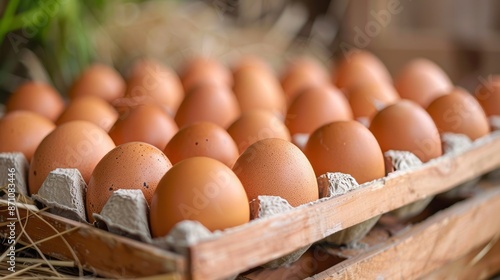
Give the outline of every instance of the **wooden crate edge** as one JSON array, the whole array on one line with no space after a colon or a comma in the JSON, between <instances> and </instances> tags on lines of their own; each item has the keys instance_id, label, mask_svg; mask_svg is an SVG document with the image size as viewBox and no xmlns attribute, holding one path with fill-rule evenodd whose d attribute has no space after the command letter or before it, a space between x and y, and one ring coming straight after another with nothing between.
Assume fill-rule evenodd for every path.
<instances>
[{"instance_id":1,"label":"wooden crate edge","mask_svg":"<svg viewBox=\"0 0 500 280\"><path fill-rule=\"evenodd\" d=\"M190 247L190 255L191 271L194 279L218 279L236 274L287 254L336 232L421 199L446 191L459 184L490 171L500 166L500 157L491 156L500 153L500 137L496 136L459 155L443 157L410 172L400 172L367 184L361 188L341 196L323 200L296 208L287 212L263 219L226 231L222 235L212 239L202 241ZM468 164L459 164L464 161Z\"/></svg>"},{"instance_id":2,"label":"wooden crate edge","mask_svg":"<svg viewBox=\"0 0 500 280\"><path fill-rule=\"evenodd\" d=\"M379 277L386 279L394 278L413 279L425 276L474 250L477 247L497 238L500 232L500 220L493 217L500 211L500 188L495 188L478 195L435 214L424 221L365 252L359 255L340 263L325 271L309 279L344 279L367 278L371 279ZM489 220L484 219L491 216Z\"/></svg>"},{"instance_id":3,"label":"wooden crate edge","mask_svg":"<svg viewBox=\"0 0 500 280\"><path fill-rule=\"evenodd\" d=\"M16 237L20 235L20 240L24 243L30 244L42 241L59 232L64 234L58 237L39 243L38 246L44 254L64 260L74 261L81 264L85 269L107 277L128 277L149 276L161 274L185 276L187 272L187 265L184 257L168 251L157 248L151 245L120 236L101 230L89 225L84 224L42 211L38 211L35 216L33 211L27 210L23 207L19 207L16 225ZM7 221L7 206L0 204L0 221ZM3 224L0 228L0 236L7 236L10 230ZM24 232L28 233L30 240L26 234L21 232L21 226L20 222L24 224ZM67 243L72 247L73 252L69 249Z\"/></svg>"}]
</instances>

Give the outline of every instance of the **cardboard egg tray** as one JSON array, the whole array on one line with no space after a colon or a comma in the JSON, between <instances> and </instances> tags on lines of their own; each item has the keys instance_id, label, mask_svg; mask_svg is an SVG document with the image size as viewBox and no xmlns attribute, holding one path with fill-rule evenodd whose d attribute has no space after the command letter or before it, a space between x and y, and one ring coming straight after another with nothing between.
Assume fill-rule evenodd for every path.
<instances>
[{"instance_id":1,"label":"cardboard egg tray","mask_svg":"<svg viewBox=\"0 0 500 280\"><path fill-rule=\"evenodd\" d=\"M63 260L73 260L87 270L102 276L117 278L155 276L161 275L165 279L225 279L237 276L241 279L277 279L285 277L275 273L290 271L311 262L307 254L297 262L286 268L271 270L257 269L261 265L318 241L332 234L425 198L448 191L456 186L500 167L500 134L496 132L476 142L468 149L462 152L449 154L407 171L396 171L383 178L362 185L357 189L342 195L319 200L313 203L303 205L276 215L258 219L193 243L187 246L184 254L167 251L148 244L115 235L93 227L38 210L34 206L17 203L19 215L15 230L20 243L30 244L35 243L44 254ZM381 231L379 224L360 243L363 248L323 249L331 256L341 256L331 266L311 278L320 279L335 277L348 279L386 277L415 278L432 272L436 279L447 274L446 268L456 271L467 268L494 273L500 262L500 246L497 241L500 235L500 187L490 187L474 196L433 215L414 226L396 231ZM9 218L7 202L3 199L0 203L0 235L7 237L10 232L6 222ZM393 232L385 237L378 236L380 232ZM314 259L313 264L319 267L320 261Z\"/></svg>"},{"instance_id":2,"label":"cardboard egg tray","mask_svg":"<svg viewBox=\"0 0 500 280\"><path fill-rule=\"evenodd\" d=\"M500 208L500 182L497 178L494 182L483 180L476 188L474 194L451 200L439 196L419 215L409 220L399 220L389 215L384 215L373 229L359 243L349 246L335 247L318 245L311 249L308 255L304 255L296 262L289 267L271 270L260 268L242 274L241 279L251 280L268 279L433 279L485 279L500 272L500 257L499 222L494 215Z\"/></svg>"}]
</instances>

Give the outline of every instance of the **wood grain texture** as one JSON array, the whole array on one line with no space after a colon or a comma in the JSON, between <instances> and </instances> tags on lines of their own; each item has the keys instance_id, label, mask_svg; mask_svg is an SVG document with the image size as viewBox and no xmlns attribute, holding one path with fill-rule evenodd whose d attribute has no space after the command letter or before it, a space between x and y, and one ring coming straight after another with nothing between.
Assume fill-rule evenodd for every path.
<instances>
[{"instance_id":1,"label":"wood grain texture","mask_svg":"<svg viewBox=\"0 0 500 280\"><path fill-rule=\"evenodd\" d=\"M260 280L269 279L278 280L282 279L291 280L296 280L303 279L321 272L338 263L344 260L343 258L330 254L321 247L319 246L315 246L311 248L296 261L292 265L273 269L269 269L261 268L253 270L247 273L242 274L237 280Z\"/></svg>"},{"instance_id":2,"label":"wood grain texture","mask_svg":"<svg viewBox=\"0 0 500 280\"><path fill-rule=\"evenodd\" d=\"M451 279L449 280L487 279L493 275L500 273L500 241L496 239L496 242L488 242L488 244L484 244L473 250L466 255L452 262L425 276L426 280L434 280Z\"/></svg>"},{"instance_id":3,"label":"wood grain texture","mask_svg":"<svg viewBox=\"0 0 500 280\"><path fill-rule=\"evenodd\" d=\"M500 229L500 220L497 215L500 211L500 188L496 188L487 191L465 201L460 202L453 206L436 214L408 230L402 232L365 252L336 265L325 271L308 279L414 279L425 276L433 271L446 266L450 263L472 251L478 247L496 239L499 235Z\"/></svg>"},{"instance_id":4,"label":"wood grain texture","mask_svg":"<svg viewBox=\"0 0 500 280\"><path fill-rule=\"evenodd\" d=\"M409 229L416 224L449 207L460 200L451 201L437 199L420 216L407 220L398 219L393 216L384 215L376 226L358 243L351 246L331 247L324 244L318 244L309 249L309 255L305 255L290 266L277 269L258 268L241 275L242 280L250 279L254 280L273 279L304 279L322 272L350 258L365 254L373 248L380 248L380 244L390 244L389 239L401 232ZM465 255L450 262L423 278L431 280L446 279L485 279L500 270L500 233L498 239L494 238L487 244L482 244ZM495 182L483 180L476 191L481 191L493 188L495 184L500 187L500 179ZM332 277L328 275L324 277Z\"/></svg>"},{"instance_id":5,"label":"wood grain texture","mask_svg":"<svg viewBox=\"0 0 500 280\"><path fill-rule=\"evenodd\" d=\"M442 157L410 172L394 174L383 179L369 183L363 187L345 195L302 206L276 216L254 221L246 225L227 231L219 237L204 241L192 246L190 250L190 260L193 279L220 279L249 269L291 252L301 247L319 240L331 234L376 216L390 211L420 199L446 191L459 184L496 168L500 166L500 140L497 136L491 141L455 157Z\"/></svg>"},{"instance_id":6,"label":"wood grain texture","mask_svg":"<svg viewBox=\"0 0 500 280\"><path fill-rule=\"evenodd\" d=\"M40 218L28 213L25 209L19 208L20 220L25 227L25 232L29 232L29 238L36 242L47 238L61 232L65 232L61 237L57 237L38 244L39 249L46 254L62 260L73 260L80 263L82 267L101 276L117 278L148 276L163 274L166 279L180 279L186 269L185 261L181 256L126 238L121 237L87 225L47 213L39 212ZM0 206L0 236L6 236L10 233L5 222L8 218L6 206ZM32 244L26 234L21 234L21 224L16 222L16 236L20 236L22 244ZM68 247L67 242L71 246L74 256Z\"/></svg>"},{"instance_id":7,"label":"wood grain texture","mask_svg":"<svg viewBox=\"0 0 500 280\"><path fill-rule=\"evenodd\" d=\"M70 230L64 236L77 254L77 258L85 268L107 277L141 276L174 273L174 278L178 275L185 275L193 279L219 279L238 274L296 250L341 230L420 199L446 191L458 184L490 171L500 166L500 137L457 156L440 158L412 171L394 174L382 179L366 184L361 188L341 196L322 200L296 208L278 215L254 221L245 225L228 230L221 234L191 246L187 258L141 243L122 238L91 227L49 214L43 213L44 218L59 231ZM52 235L54 231L41 220L30 217L26 227L33 240L40 240ZM67 247L61 240L40 245L43 251L64 260L73 259ZM0 219L5 220L6 215L4 206L0 206ZM0 226L0 234L6 235L6 226Z\"/></svg>"}]
</instances>

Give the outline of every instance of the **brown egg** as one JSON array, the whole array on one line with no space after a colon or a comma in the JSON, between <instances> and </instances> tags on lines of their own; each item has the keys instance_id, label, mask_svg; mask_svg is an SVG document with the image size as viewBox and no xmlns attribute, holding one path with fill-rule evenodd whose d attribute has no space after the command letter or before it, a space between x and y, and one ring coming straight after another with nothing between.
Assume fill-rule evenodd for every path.
<instances>
[{"instance_id":1,"label":"brown egg","mask_svg":"<svg viewBox=\"0 0 500 280\"><path fill-rule=\"evenodd\" d=\"M488 80L482 82L477 88L475 92L475 97L482 107L485 113L488 117L493 116L500 116L500 75L494 75L490 76Z\"/></svg>"},{"instance_id":2,"label":"brown egg","mask_svg":"<svg viewBox=\"0 0 500 280\"><path fill-rule=\"evenodd\" d=\"M150 75L157 71L164 70L165 66L159 61L153 58L149 58L145 57L146 58L141 58L134 60L131 66L127 68L126 78L127 80L132 79L138 78L142 78L147 75Z\"/></svg>"},{"instance_id":3,"label":"brown egg","mask_svg":"<svg viewBox=\"0 0 500 280\"><path fill-rule=\"evenodd\" d=\"M453 86L451 81L445 72L436 64L428 59L418 58L419 59L414 59L407 63L400 72L395 81L395 86L401 98L412 100L424 108L425 108L436 98L450 91Z\"/></svg>"},{"instance_id":4,"label":"brown egg","mask_svg":"<svg viewBox=\"0 0 500 280\"><path fill-rule=\"evenodd\" d=\"M233 82L233 78L230 70L214 58L200 56L196 56L189 59L184 66L183 70L181 72L182 84L185 92L188 93L196 87L200 87L208 85L215 85L232 87Z\"/></svg>"},{"instance_id":5,"label":"brown egg","mask_svg":"<svg viewBox=\"0 0 500 280\"><path fill-rule=\"evenodd\" d=\"M179 127L183 127L190 124L202 121L212 122L226 129L239 115L240 111L238 103L230 88L222 86L210 85L199 87L194 89L185 97L178 110L175 116L175 120Z\"/></svg>"},{"instance_id":6,"label":"brown egg","mask_svg":"<svg viewBox=\"0 0 500 280\"><path fill-rule=\"evenodd\" d=\"M88 183L91 175L95 167L105 154L115 147L115 145L107 133L95 124L85 121L72 121L63 124L57 127L42 140L35 152L30 165L29 174L29 190L31 194L36 194L50 171L60 168L75 168L79 170L86 183Z\"/></svg>"},{"instance_id":7,"label":"brown egg","mask_svg":"<svg viewBox=\"0 0 500 280\"><path fill-rule=\"evenodd\" d=\"M319 127L330 122L340 120L351 120L353 116L347 100L341 92L332 85L318 87L312 88L304 92L297 96L290 106L286 115L285 124L292 135L299 134L309 134Z\"/></svg>"},{"instance_id":8,"label":"brown egg","mask_svg":"<svg viewBox=\"0 0 500 280\"><path fill-rule=\"evenodd\" d=\"M41 82L32 81L23 84L15 90L9 98L6 104L6 112L9 112L17 110L25 110L37 113L47 118L52 121L55 121L64 109L64 101L57 91L49 85Z\"/></svg>"},{"instance_id":9,"label":"brown egg","mask_svg":"<svg viewBox=\"0 0 500 280\"><path fill-rule=\"evenodd\" d=\"M291 143L285 140L276 138L268 138L256 142L247 148L238 159L234 165L233 170L243 184L248 197L249 201L255 199L260 195L266 195L279 196L287 201L294 207L317 200L319 195L317 180L312 167L306 157L298 147Z\"/></svg>"},{"instance_id":10,"label":"brown egg","mask_svg":"<svg viewBox=\"0 0 500 280\"><path fill-rule=\"evenodd\" d=\"M178 128L174 120L162 109L158 106L153 104L144 104L131 109L130 111L120 116L120 117L114 124L109 131L108 135L112 138L116 145L119 145L130 142L144 142L152 145L161 150L163 150L172 137L177 133Z\"/></svg>"},{"instance_id":11,"label":"brown egg","mask_svg":"<svg viewBox=\"0 0 500 280\"><path fill-rule=\"evenodd\" d=\"M288 106L292 103L296 96L305 91L311 88L325 85L330 83L328 73L326 69L316 61L311 58L306 57L294 58L287 66L284 73L282 74L281 83L287 102Z\"/></svg>"},{"instance_id":12,"label":"brown egg","mask_svg":"<svg viewBox=\"0 0 500 280\"><path fill-rule=\"evenodd\" d=\"M240 154L244 152L247 148L247 147L260 140L268 138L279 138L287 141L291 141L291 137L287 128L281 120L274 114L268 111L262 110L254 110L242 114L227 130L229 134L233 139L237 145Z\"/></svg>"},{"instance_id":13,"label":"brown egg","mask_svg":"<svg viewBox=\"0 0 500 280\"><path fill-rule=\"evenodd\" d=\"M102 64L94 64L85 69L73 84L69 92L70 99L74 99L81 96L86 96L90 95L99 97L109 102L111 102L124 96L125 90L125 81L115 69L109 66Z\"/></svg>"},{"instance_id":14,"label":"brown egg","mask_svg":"<svg viewBox=\"0 0 500 280\"><path fill-rule=\"evenodd\" d=\"M166 235L174 225L183 220L193 220L199 222L211 231L229 228L249 222L249 205L245 191L240 181L230 168L217 160L205 157L193 157L182 161L172 167L163 177L159 183L156 191L153 196L150 214L150 223L153 237L160 237Z\"/></svg>"},{"instance_id":15,"label":"brown egg","mask_svg":"<svg viewBox=\"0 0 500 280\"><path fill-rule=\"evenodd\" d=\"M390 84L381 82L379 83L365 83L354 86L346 92L346 95L353 113L354 119L359 119L366 118L369 122L377 112L387 106L394 103L400 99L394 87Z\"/></svg>"},{"instance_id":16,"label":"brown egg","mask_svg":"<svg viewBox=\"0 0 500 280\"><path fill-rule=\"evenodd\" d=\"M177 110L184 97L184 94L180 80L176 73L171 69L157 62L150 60L139 60L135 65L130 76L127 80L126 92L124 97L113 102L113 104L118 110L121 113L139 105L150 104L156 104L162 107L168 113L173 116Z\"/></svg>"},{"instance_id":17,"label":"brown egg","mask_svg":"<svg viewBox=\"0 0 500 280\"><path fill-rule=\"evenodd\" d=\"M238 156L238 150L236 145L232 138L224 129L217 125L209 122L201 122L189 125L179 130L169 142L164 150L165 153L172 163L175 164L184 159L197 156L203 156L213 158L218 160L230 167L232 167Z\"/></svg>"},{"instance_id":18,"label":"brown egg","mask_svg":"<svg viewBox=\"0 0 500 280\"><path fill-rule=\"evenodd\" d=\"M233 90L242 112L258 109L268 110L280 116L284 115L286 111L286 102L284 94L278 79L274 76L265 72L259 71L259 68L247 67L240 70L234 74L234 85Z\"/></svg>"},{"instance_id":19,"label":"brown egg","mask_svg":"<svg viewBox=\"0 0 500 280\"><path fill-rule=\"evenodd\" d=\"M376 83L380 82L387 83L392 83L392 78L384 64L374 55L370 52L359 50L352 50L345 54L345 55L341 60L338 66L333 70L333 80L336 86L340 89L349 89L354 86L363 83Z\"/></svg>"},{"instance_id":20,"label":"brown egg","mask_svg":"<svg viewBox=\"0 0 500 280\"><path fill-rule=\"evenodd\" d=\"M95 167L90 178L86 195L86 208L88 220L93 223L92 213L100 213L103 207L115 190L122 189L136 189L142 191L149 205L151 205L152 198L160 180L163 176L172 166L168 158L164 155L162 151L151 145L141 142L130 142L116 147L107 153L99 162Z\"/></svg>"},{"instance_id":21,"label":"brown egg","mask_svg":"<svg viewBox=\"0 0 500 280\"><path fill-rule=\"evenodd\" d=\"M76 120L82 120L91 122L99 126L107 132L118 118L118 112L107 102L99 97L90 95L88 96L82 96L72 100L57 120L55 124L59 125L66 122Z\"/></svg>"},{"instance_id":22,"label":"brown egg","mask_svg":"<svg viewBox=\"0 0 500 280\"><path fill-rule=\"evenodd\" d=\"M5 152L22 152L28 161L30 161L36 149L40 143L56 126L48 119L38 114L29 111L19 110L5 114L0 120L0 134L2 138L0 142L0 153Z\"/></svg>"},{"instance_id":23,"label":"brown egg","mask_svg":"<svg viewBox=\"0 0 500 280\"><path fill-rule=\"evenodd\" d=\"M488 120L482 108L476 99L470 94L464 90L459 88L456 88L448 94L438 97L427 107L427 111L432 118L440 133L447 132L465 134L472 140L479 138L486 135L490 132Z\"/></svg>"},{"instance_id":24,"label":"brown egg","mask_svg":"<svg viewBox=\"0 0 500 280\"><path fill-rule=\"evenodd\" d=\"M239 57L233 65L232 67L232 71L233 75L243 69L248 68L254 68L259 71L264 72L265 72L271 75L275 75L275 73L271 66L263 59L261 57L254 55L242 55L244 56Z\"/></svg>"},{"instance_id":25,"label":"brown egg","mask_svg":"<svg viewBox=\"0 0 500 280\"><path fill-rule=\"evenodd\" d=\"M440 137L436 126L427 112L414 102L407 100L402 100L383 109L375 115L370 125L370 130L376 138L383 152L391 150L409 151L416 155L423 163L442 155L442 150Z\"/></svg>"},{"instance_id":26,"label":"brown egg","mask_svg":"<svg viewBox=\"0 0 500 280\"><path fill-rule=\"evenodd\" d=\"M341 172L353 176L356 180L360 184L384 177L385 173L384 158L376 139L366 127L355 121L337 121L325 125L314 131L310 137L304 149L304 154L306 155L314 169L316 176L319 176L328 172Z\"/></svg>"}]
</instances>

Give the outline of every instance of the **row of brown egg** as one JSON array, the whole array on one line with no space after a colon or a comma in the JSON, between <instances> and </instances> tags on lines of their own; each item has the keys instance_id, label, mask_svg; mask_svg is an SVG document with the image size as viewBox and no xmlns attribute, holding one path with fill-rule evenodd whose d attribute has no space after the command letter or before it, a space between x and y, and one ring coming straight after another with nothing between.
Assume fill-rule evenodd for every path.
<instances>
[{"instance_id":1,"label":"row of brown egg","mask_svg":"<svg viewBox=\"0 0 500 280\"><path fill-rule=\"evenodd\" d=\"M358 51L348 54L330 76L325 68L311 59L302 58L292 61L279 80L271 67L256 57L243 58L230 70L215 59L199 57L188 61L179 77L173 70L152 60L140 60L132 67L126 82L114 69L101 65L93 65L77 79L69 92L70 102L67 106L53 87L39 83L26 83L13 93L7 104L7 113L0 121L0 152L22 151L30 162L29 193L36 193L48 173L58 167L78 168L88 185L87 208L89 221L100 210L113 191L121 188L142 190L151 206L151 226L155 236L163 235L177 222L184 219L199 220L212 231L248 222L248 201L260 195L279 195L295 206L319 199L316 177L326 172L341 172L351 174L360 184L382 177L386 174L382 152L389 150L411 151L424 162L440 156L443 152L439 133L448 132L465 134L473 140L485 135L490 131L484 110L490 115L500 115L500 85L495 79L479 88L476 95L480 103L464 90L454 88L446 74L436 64L424 59L413 60L406 65L394 82L382 62L368 52ZM298 147L291 142L292 136L306 134L306 141Z\"/></svg>"}]
</instances>

